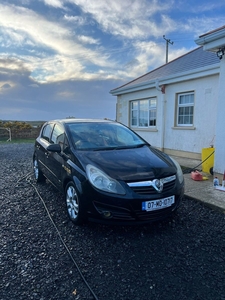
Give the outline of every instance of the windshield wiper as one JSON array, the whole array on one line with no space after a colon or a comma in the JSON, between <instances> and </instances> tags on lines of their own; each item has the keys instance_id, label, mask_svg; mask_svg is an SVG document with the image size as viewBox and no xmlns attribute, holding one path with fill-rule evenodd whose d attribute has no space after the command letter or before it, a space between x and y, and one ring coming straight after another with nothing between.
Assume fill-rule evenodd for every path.
<instances>
[{"instance_id":1,"label":"windshield wiper","mask_svg":"<svg viewBox=\"0 0 225 300\"><path fill-rule=\"evenodd\" d=\"M133 148L140 148L144 146L149 146L149 144L147 143L141 143L143 144L130 145L126 147Z\"/></svg>"},{"instance_id":2,"label":"windshield wiper","mask_svg":"<svg viewBox=\"0 0 225 300\"><path fill-rule=\"evenodd\" d=\"M93 149L90 150L97 151L101 151L114 150L118 150L129 149L138 148L142 147L146 145L148 146L150 144L144 143L142 144L133 145L129 145L113 146L99 148Z\"/></svg>"},{"instance_id":3,"label":"windshield wiper","mask_svg":"<svg viewBox=\"0 0 225 300\"><path fill-rule=\"evenodd\" d=\"M89 150L97 151L101 151L114 150L118 148L114 146L108 146L110 147L105 147L93 148Z\"/></svg>"}]
</instances>

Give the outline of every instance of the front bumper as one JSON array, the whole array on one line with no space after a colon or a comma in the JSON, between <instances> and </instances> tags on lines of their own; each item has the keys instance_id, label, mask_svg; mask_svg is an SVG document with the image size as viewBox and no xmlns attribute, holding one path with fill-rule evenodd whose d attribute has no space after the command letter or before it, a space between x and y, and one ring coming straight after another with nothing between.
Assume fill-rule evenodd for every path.
<instances>
[{"instance_id":1,"label":"front bumper","mask_svg":"<svg viewBox=\"0 0 225 300\"><path fill-rule=\"evenodd\" d=\"M91 206L92 208L89 212L89 216L91 219L95 219L113 222L114 223L147 223L156 221L161 220L169 216L179 207L183 197L184 193L184 186L178 191L176 191L175 197L175 203L168 207L152 211L142 211L142 201L155 200L154 195L149 198L147 196L143 198L127 199L117 199L109 201L109 199L101 199L101 198L93 200ZM169 195L161 195L161 199L162 198L167 196ZM160 198L157 194L158 201Z\"/></svg>"}]
</instances>

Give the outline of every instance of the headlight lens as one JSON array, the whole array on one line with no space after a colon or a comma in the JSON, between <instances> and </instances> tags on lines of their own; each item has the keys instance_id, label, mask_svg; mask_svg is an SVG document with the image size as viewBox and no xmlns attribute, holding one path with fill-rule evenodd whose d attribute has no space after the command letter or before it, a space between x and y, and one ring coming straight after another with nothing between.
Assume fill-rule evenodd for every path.
<instances>
[{"instance_id":1,"label":"headlight lens","mask_svg":"<svg viewBox=\"0 0 225 300\"><path fill-rule=\"evenodd\" d=\"M184 179L182 170L179 164L176 160L171 157L170 158L173 162L175 165L177 169L177 176L180 183L182 183Z\"/></svg>"},{"instance_id":2,"label":"headlight lens","mask_svg":"<svg viewBox=\"0 0 225 300\"><path fill-rule=\"evenodd\" d=\"M90 182L95 188L111 193L123 195L125 194L125 190L124 189L119 182L113 179L106 174L102 171L95 167L89 164L86 166L86 170L88 178Z\"/></svg>"}]
</instances>

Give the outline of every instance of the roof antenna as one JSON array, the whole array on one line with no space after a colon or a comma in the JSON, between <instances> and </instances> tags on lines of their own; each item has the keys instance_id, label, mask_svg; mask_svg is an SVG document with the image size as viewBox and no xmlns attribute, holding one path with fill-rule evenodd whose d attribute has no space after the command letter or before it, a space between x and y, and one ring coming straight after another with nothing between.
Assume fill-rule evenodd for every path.
<instances>
[{"instance_id":1,"label":"roof antenna","mask_svg":"<svg viewBox=\"0 0 225 300\"><path fill-rule=\"evenodd\" d=\"M173 45L173 41L172 43L170 39L166 39L164 34L163 37L166 41L166 63L168 63L168 44L171 43L169 44Z\"/></svg>"}]
</instances>

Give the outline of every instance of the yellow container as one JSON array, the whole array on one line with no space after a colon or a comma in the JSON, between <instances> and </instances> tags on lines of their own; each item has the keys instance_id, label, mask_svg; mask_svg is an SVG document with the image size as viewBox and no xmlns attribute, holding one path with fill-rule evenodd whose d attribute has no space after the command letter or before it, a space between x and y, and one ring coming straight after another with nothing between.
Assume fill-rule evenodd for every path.
<instances>
[{"instance_id":1,"label":"yellow container","mask_svg":"<svg viewBox=\"0 0 225 300\"><path fill-rule=\"evenodd\" d=\"M209 148L203 148L202 151L202 171L206 173L209 173L210 175L210 170L214 165L214 154L215 148L211 147Z\"/></svg>"}]
</instances>

